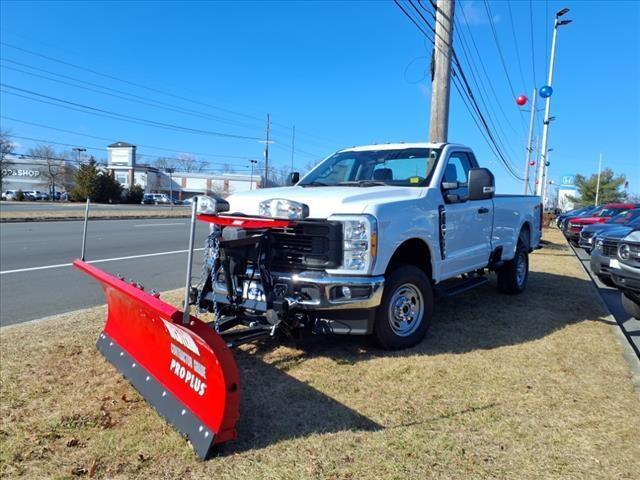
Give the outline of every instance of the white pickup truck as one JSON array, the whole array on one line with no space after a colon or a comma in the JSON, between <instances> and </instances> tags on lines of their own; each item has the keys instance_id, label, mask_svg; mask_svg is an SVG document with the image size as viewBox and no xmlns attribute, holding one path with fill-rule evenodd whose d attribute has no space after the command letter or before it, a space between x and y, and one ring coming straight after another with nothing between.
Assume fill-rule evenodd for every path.
<instances>
[{"instance_id":1,"label":"white pickup truck","mask_svg":"<svg viewBox=\"0 0 640 480\"><path fill-rule=\"evenodd\" d=\"M498 288L505 293L521 293L527 285L529 253L540 246L542 210L538 196L495 195L494 177L489 170L479 167L471 148L456 144L404 143L354 147L339 151L324 160L300 180L292 173L292 186L254 190L231 195L226 201L200 202L203 214L224 212L236 219L223 229L213 228L211 237L220 238L220 243L209 242L207 268L192 302L222 318L242 318L245 325L311 326L316 332L373 335L382 347L390 349L407 348L421 341L432 321L435 296L451 296L487 282L487 272L496 272ZM293 223L263 230L261 243L247 243L247 231L243 229L244 218L286 219ZM226 268L219 267L218 246L227 246Z\"/></svg>"}]
</instances>

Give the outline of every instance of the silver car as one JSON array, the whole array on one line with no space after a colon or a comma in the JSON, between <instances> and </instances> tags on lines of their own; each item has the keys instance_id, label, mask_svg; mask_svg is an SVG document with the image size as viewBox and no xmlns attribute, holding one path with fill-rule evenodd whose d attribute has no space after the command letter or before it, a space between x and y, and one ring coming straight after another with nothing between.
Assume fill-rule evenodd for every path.
<instances>
[{"instance_id":1,"label":"silver car","mask_svg":"<svg viewBox=\"0 0 640 480\"><path fill-rule=\"evenodd\" d=\"M611 269L619 268L617 256L619 242L635 228L628 226L624 226L606 232L595 237L593 250L591 251L590 262L591 271L599 278L601 282L608 286L616 287L611 278Z\"/></svg>"}]
</instances>

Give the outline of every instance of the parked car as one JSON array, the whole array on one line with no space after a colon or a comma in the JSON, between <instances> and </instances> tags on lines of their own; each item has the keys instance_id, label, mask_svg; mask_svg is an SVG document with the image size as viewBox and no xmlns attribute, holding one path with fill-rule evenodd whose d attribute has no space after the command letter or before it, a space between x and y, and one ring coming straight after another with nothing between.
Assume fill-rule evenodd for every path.
<instances>
[{"instance_id":1,"label":"parked car","mask_svg":"<svg viewBox=\"0 0 640 480\"><path fill-rule=\"evenodd\" d=\"M570 217L574 217L582 215L587 213L596 209L598 207L592 206L584 207L567 211L556 216L556 226L561 227L562 222L566 219Z\"/></svg>"},{"instance_id":2,"label":"parked car","mask_svg":"<svg viewBox=\"0 0 640 480\"><path fill-rule=\"evenodd\" d=\"M637 208L622 212L603 223L599 223L585 226L580 233L579 246L589 253L590 253L594 246L593 242L595 237L599 234L603 234L608 231L626 225L640 225L640 208Z\"/></svg>"},{"instance_id":3,"label":"parked car","mask_svg":"<svg viewBox=\"0 0 640 480\"><path fill-rule=\"evenodd\" d=\"M182 205L189 206L191 206L193 202L194 197L190 197L182 201Z\"/></svg>"},{"instance_id":4,"label":"parked car","mask_svg":"<svg viewBox=\"0 0 640 480\"><path fill-rule=\"evenodd\" d=\"M168 195L166 194L150 193L152 194L145 194L141 203L146 205L151 204L157 205L162 204L167 204L167 205L172 203Z\"/></svg>"},{"instance_id":5,"label":"parked car","mask_svg":"<svg viewBox=\"0 0 640 480\"><path fill-rule=\"evenodd\" d=\"M634 228L634 226L623 226L609 230L596 236L594 240L594 247L591 252L590 261L590 266L591 270L600 280L604 284L611 287L615 286L611 277L611 268L617 268L617 253L618 245L622 238L626 237Z\"/></svg>"},{"instance_id":6,"label":"parked car","mask_svg":"<svg viewBox=\"0 0 640 480\"><path fill-rule=\"evenodd\" d=\"M34 201L38 200L37 193L36 195L35 191L23 191L25 201Z\"/></svg>"},{"instance_id":7,"label":"parked car","mask_svg":"<svg viewBox=\"0 0 640 480\"><path fill-rule=\"evenodd\" d=\"M603 223L620 213L624 211L634 209L635 205L631 203L611 203L603 205L603 207L589 214L568 219L567 226L564 231L565 235L570 242L577 246L579 240L580 232L584 226L597 223Z\"/></svg>"},{"instance_id":8,"label":"parked car","mask_svg":"<svg viewBox=\"0 0 640 480\"><path fill-rule=\"evenodd\" d=\"M8 190L4 192L3 192L1 196L2 200L6 200L11 201L16 199L17 197L17 191L15 190Z\"/></svg>"},{"instance_id":9,"label":"parked car","mask_svg":"<svg viewBox=\"0 0 640 480\"><path fill-rule=\"evenodd\" d=\"M559 221L558 228L564 233L567 228L568 228L568 224L569 220L583 216L588 216L595 212L603 206L600 205L598 206L594 206L583 209L581 209L575 213L567 214L563 216Z\"/></svg>"},{"instance_id":10,"label":"parked car","mask_svg":"<svg viewBox=\"0 0 640 480\"><path fill-rule=\"evenodd\" d=\"M621 292L621 298L624 309L631 316L640 320L640 229L635 229L621 240L618 246L617 253L618 268L611 269L611 277L615 285Z\"/></svg>"}]
</instances>

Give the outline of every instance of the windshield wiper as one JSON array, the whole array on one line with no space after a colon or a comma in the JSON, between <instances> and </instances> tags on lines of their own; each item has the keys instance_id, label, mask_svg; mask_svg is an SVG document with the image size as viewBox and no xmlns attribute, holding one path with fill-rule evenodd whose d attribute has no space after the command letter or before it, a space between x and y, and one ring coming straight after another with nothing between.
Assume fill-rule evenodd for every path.
<instances>
[{"instance_id":1,"label":"windshield wiper","mask_svg":"<svg viewBox=\"0 0 640 480\"><path fill-rule=\"evenodd\" d=\"M300 184L301 187L310 187L321 186L319 187L326 186L331 186L323 182L317 181L311 181L311 182L303 184Z\"/></svg>"},{"instance_id":2,"label":"windshield wiper","mask_svg":"<svg viewBox=\"0 0 640 480\"><path fill-rule=\"evenodd\" d=\"M356 186L360 187L377 186L383 186L387 185L384 182L372 180L368 180L364 179L366 180L350 181L344 182L340 182L336 185L345 186Z\"/></svg>"}]
</instances>

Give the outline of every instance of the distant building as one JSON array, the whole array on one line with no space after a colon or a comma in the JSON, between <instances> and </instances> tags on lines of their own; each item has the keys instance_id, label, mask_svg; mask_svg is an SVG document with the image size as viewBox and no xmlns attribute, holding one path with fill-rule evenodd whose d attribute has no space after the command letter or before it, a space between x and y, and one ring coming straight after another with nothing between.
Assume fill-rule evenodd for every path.
<instances>
[{"instance_id":1,"label":"distant building","mask_svg":"<svg viewBox=\"0 0 640 480\"><path fill-rule=\"evenodd\" d=\"M125 142L117 142L107 147L108 153L107 169L113 173L115 179L125 188L130 188L134 185L140 185L146 193L166 193L180 200L199 194L210 194L214 193L226 196L232 193L259 188L259 175L252 176L244 174L217 174L202 172L168 172L151 165L137 163L136 154L136 146Z\"/></svg>"},{"instance_id":2,"label":"distant building","mask_svg":"<svg viewBox=\"0 0 640 480\"><path fill-rule=\"evenodd\" d=\"M574 202L568 197L578 197L579 193L577 188L575 185L575 175L571 174L568 174L561 177L560 185L558 187L558 204L557 206L562 212L571 210L575 207Z\"/></svg>"},{"instance_id":3,"label":"distant building","mask_svg":"<svg viewBox=\"0 0 640 480\"><path fill-rule=\"evenodd\" d=\"M51 179L53 178L49 173L49 165L47 160L24 155L5 154L4 158L8 163L2 169L2 191L13 190L31 191L35 190L50 193ZM51 167L51 171L56 173L55 178L55 190L58 192L64 192L70 185L70 180L73 174L73 169L63 163L57 161L52 163Z\"/></svg>"}]
</instances>

